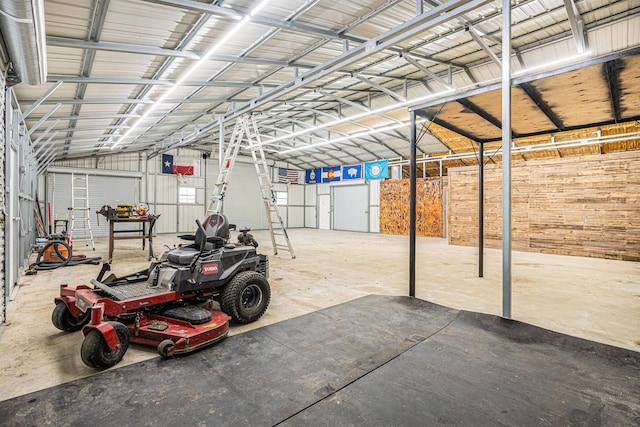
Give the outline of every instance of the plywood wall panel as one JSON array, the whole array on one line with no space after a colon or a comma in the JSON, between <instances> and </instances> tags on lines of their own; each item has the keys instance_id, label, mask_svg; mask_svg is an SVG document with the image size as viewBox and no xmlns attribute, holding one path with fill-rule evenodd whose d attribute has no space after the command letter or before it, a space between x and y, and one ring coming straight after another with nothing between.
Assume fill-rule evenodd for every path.
<instances>
[{"instance_id":1,"label":"plywood wall panel","mask_svg":"<svg viewBox=\"0 0 640 427\"><path fill-rule=\"evenodd\" d=\"M522 162L512 165L512 242L514 250L541 252L557 254L640 261L640 152L627 152L602 155ZM449 232L449 242L453 244L477 246L478 173L475 167L450 169ZM485 243L487 247L501 247L502 173L500 165L488 165L485 169Z\"/></svg>"},{"instance_id":2,"label":"plywood wall panel","mask_svg":"<svg viewBox=\"0 0 640 427\"><path fill-rule=\"evenodd\" d=\"M380 182L380 232L390 234L409 234L409 195L410 185L409 180L387 180ZM416 189L417 196L416 205L417 216L416 221L416 234L420 236L443 237L443 229L442 182L440 178L427 178L425 179L418 179Z\"/></svg>"}]
</instances>

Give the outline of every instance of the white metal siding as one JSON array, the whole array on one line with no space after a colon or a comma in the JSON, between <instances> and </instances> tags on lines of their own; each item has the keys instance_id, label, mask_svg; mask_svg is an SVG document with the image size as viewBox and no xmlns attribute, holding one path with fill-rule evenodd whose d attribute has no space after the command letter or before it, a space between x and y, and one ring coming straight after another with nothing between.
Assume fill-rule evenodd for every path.
<instances>
[{"instance_id":1,"label":"white metal siding","mask_svg":"<svg viewBox=\"0 0 640 427\"><path fill-rule=\"evenodd\" d=\"M380 231L380 206L379 208L380 200L380 180L373 180L369 182L369 232L374 232L376 233Z\"/></svg>"},{"instance_id":2,"label":"white metal siding","mask_svg":"<svg viewBox=\"0 0 640 427\"><path fill-rule=\"evenodd\" d=\"M287 227L292 228L305 226L305 210L304 206L305 200L305 185L290 185L288 188L288 204Z\"/></svg>"},{"instance_id":3,"label":"white metal siding","mask_svg":"<svg viewBox=\"0 0 640 427\"><path fill-rule=\"evenodd\" d=\"M228 218L230 222L236 224L239 228L244 227L248 227L252 229L268 229L268 224L257 176L253 163L241 163L239 158L230 176L226 195L224 201L223 212ZM208 181L214 184L216 177ZM217 170L212 176L217 177ZM213 184L208 187L213 189Z\"/></svg>"},{"instance_id":4,"label":"white metal siding","mask_svg":"<svg viewBox=\"0 0 640 427\"><path fill-rule=\"evenodd\" d=\"M93 175L88 175L89 209L89 218L94 237L108 237L108 223L104 215L97 216L95 212L105 205L115 208L120 203L135 204L139 203L139 179L134 177ZM72 205L71 184L71 173L66 173L55 172L48 174L48 183L49 195L48 199L51 203L51 210L53 219L69 218L69 229L71 225L71 217L69 209ZM75 176L85 176L85 174L76 174ZM79 183L75 185L85 185Z\"/></svg>"},{"instance_id":5,"label":"white metal siding","mask_svg":"<svg viewBox=\"0 0 640 427\"><path fill-rule=\"evenodd\" d=\"M5 214L6 210L5 199L5 181L6 177L5 170L6 125L5 118L5 82L3 73L0 73L0 173L2 178L0 180L0 271L0 324L5 323L6 317L6 301L9 295L9 287L5 283L5 274L6 268L5 259Z\"/></svg>"},{"instance_id":6,"label":"white metal siding","mask_svg":"<svg viewBox=\"0 0 640 427\"><path fill-rule=\"evenodd\" d=\"M316 185L304 185L305 197L304 220L304 226L308 228L317 228L317 191Z\"/></svg>"}]
</instances>

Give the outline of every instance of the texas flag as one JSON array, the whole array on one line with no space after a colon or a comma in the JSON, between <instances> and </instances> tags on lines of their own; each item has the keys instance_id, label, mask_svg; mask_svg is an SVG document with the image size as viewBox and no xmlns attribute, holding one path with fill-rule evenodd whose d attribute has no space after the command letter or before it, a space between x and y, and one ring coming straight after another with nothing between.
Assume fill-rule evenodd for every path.
<instances>
[{"instance_id":1,"label":"texas flag","mask_svg":"<svg viewBox=\"0 0 640 427\"><path fill-rule=\"evenodd\" d=\"M162 154L162 173L169 174L181 174L187 176L194 175L194 164L193 159L180 157L178 157L174 163L174 156L167 154Z\"/></svg>"},{"instance_id":2,"label":"texas flag","mask_svg":"<svg viewBox=\"0 0 640 427\"><path fill-rule=\"evenodd\" d=\"M334 167L322 168L322 182L327 182L340 181L341 179L341 166L336 166Z\"/></svg>"}]
</instances>

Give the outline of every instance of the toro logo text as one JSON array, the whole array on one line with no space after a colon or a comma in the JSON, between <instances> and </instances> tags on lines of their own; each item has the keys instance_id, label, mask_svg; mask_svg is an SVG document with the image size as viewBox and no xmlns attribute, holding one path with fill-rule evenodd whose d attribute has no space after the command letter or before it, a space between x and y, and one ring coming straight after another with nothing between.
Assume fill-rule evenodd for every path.
<instances>
[{"instance_id":1,"label":"toro logo text","mask_svg":"<svg viewBox=\"0 0 640 427\"><path fill-rule=\"evenodd\" d=\"M213 263L209 264L206 264L202 265L202 273L206 275L211 274L217 274L219 270L218 265L217 263Z\"/></svg>"}]
</instances>

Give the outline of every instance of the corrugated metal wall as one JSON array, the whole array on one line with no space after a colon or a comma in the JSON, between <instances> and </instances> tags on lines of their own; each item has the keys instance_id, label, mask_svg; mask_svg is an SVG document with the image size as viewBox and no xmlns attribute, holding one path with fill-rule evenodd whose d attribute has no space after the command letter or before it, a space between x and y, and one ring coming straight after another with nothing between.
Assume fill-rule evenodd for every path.
<instances>
[{"instance_id":1,"label":"corrugated metal wall","mask_svg":"<svg viewBox=\"0 0 640 427\"><path fill-rule=\"evenodd\" d=\"M176 157L191 159L194 165L194 175L179 181L176 175L162 173L162 156L157 156L147 159L145 154L135 155L131 154L110 156L105 158L78 159L55 163L55 167L63 166L74 169L93 168L105 172L111 170L123 174L127 172L136 173L140 175L139 190L135 196L119 194L113 194L111 205L126 199L131 203L148 202L151 213L162 214L155 227L156 233L189 233L195 230L195 219L203 219L209 204L219 169L217 159L204 158L201 151L182 149L168 152ZM240 227L248 227L252 229L267 229L268 225L255 168L250 158L239 156L231 174L223 208L230 221ZM287 228L307 227L316 229L319 225L318 195L331 195L331 184L310 185L302 185L274 183L274 192L287 192L288 206L278 206ZM364 184L369 187L369 232L379 232L379 182L371 181ZM196 202L192 204L178 203L178 195L180 187L191 187L196 189ZM332 212L326 211L323 220L326 228L332 227L333 219L329 217ZM64 211L68 206L56 206L55 212ZM99 208L97 200L94 196L92 204ZM335 208L334 203L332 199L328 209ZM97 232L96 237L105 234ZM48 195L48 200L54 196Z\"/></svg>"},{"instance_id":2,"label":"corrugated metal wall","mask_svg":"<svg viewBox=\"0 0 640 427\"><path fill-rule=\"evenodd\" d=\"M0 73L0 172L3 179L0 179L0 287L1 291L0 300L0 323L5 323L6 319L6 302L8 295L8 290L5 284L5 214L6 210L5 197L5 178L6 180L5 167L6 126L5 115L5 82L3 73Z\"/></svg>"},{"instance_id":3,"label":"corrugated metal wall","mask_svg":"<svg viewBox=\"0 0 640 427\"><path fill-rule=\"evenodd\" d=\"M72 205L71 181L72 171L76 179L81 178L82 182L76 182L76 187L84 185L85 177L88 181L89 195L89 212L88 216L93 233L93 237L108 237L108 224L106 218L95 214L103 205L108 205L114 208L120 203L136 204L141 200L139 196L140 178L135 177L100 175L91 174L91 170L70 169L65 173L56 168L54 172L48 172L46 176L47 188L47 201L50 205L52 221L69 219L69 229L71 228L70 213L69 209ZM81 221L76 220L77 228L82 229ZM87 217L79 213L76 218ZM82 191L76 191L76 195L81 195ZM80 237L84 232L81 231L76 237ZM127 229L123 225L120 229Z\"/></svg>"}]
</instances>

